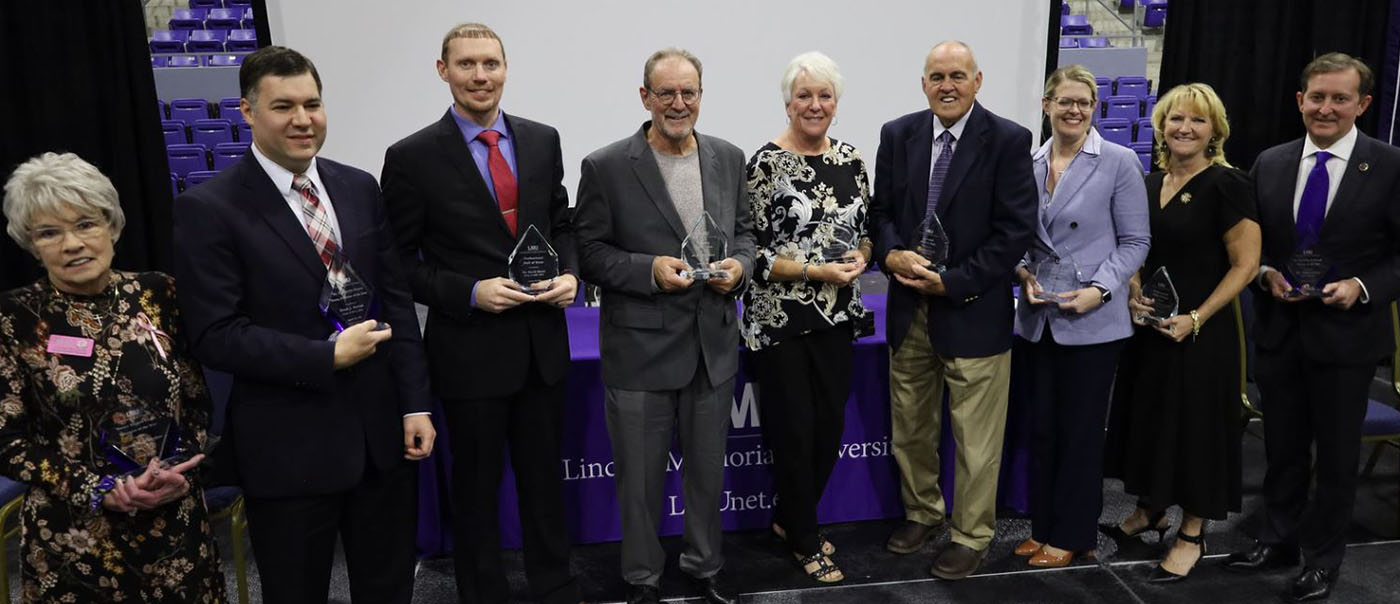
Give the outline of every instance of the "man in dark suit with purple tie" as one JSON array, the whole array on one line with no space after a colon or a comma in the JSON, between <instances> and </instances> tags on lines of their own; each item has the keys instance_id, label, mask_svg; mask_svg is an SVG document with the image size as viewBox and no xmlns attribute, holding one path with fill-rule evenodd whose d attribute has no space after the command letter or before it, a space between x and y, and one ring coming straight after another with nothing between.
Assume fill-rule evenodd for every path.
<instances>
[{"instance_id":1,"label":"man in dark suit with purple tie","mask_svg":"<svg viewBox=\"0 0 1400 604\"><path fill-rule=\"evenodd\" d=\"M1301 553L1303 568L1284 595L1296 602L1327 598L1338 577L1353 509L1362 422L1366 413L1369 386L1378 362L1392 351L1389 305L1400 293L1400 150L1359 132L1354 123L1370 104L1373 73L1364 63L1340 52L1319 56L1303 69L1297 101L1308 135L1261 152L1252 169L1263 241L1256 310L1257 381L1264 411L1266 460L1264 525L1253 550L1232 554L1225 565L1231 570L1250 571L1295 566ZM1324 273L1311 278L1296 259L1309 250ZM1304 285L1319 288L1321 297L1299 295ZM1310 502L1309 485L1315 477L1316 489Z\"/></svg>"}]
</instances>

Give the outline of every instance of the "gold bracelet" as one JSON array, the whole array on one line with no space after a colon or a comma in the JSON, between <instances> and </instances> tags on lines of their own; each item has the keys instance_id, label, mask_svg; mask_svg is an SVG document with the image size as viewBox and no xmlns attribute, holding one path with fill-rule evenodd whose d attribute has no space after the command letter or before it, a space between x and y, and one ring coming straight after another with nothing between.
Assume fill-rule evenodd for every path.
<instances>
[{"instance_id":1,"label":"gold bracelet","mask_svg":"<svg viewBox=\"0 0 1400 604\"><path fill-rule=\"evenodd\" d=\"M1201 325L1200 317L1197 310L1191 310L1189 314L1193 322L1192 331L1193 342L1199 334Z\"/></svg>"}]
</instances>

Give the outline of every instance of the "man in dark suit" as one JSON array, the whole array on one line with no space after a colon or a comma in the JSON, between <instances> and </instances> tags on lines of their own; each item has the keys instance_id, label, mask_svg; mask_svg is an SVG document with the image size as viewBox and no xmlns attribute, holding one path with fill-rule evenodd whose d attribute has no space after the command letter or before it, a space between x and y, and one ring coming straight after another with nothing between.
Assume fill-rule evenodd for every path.
<instances>
[{"instance_id":1,"label":"man in dark suit","mask_svg":"<svg viewBox=\"0 0 1400 604\"><path fill-rule=\"evenodd\" d=\"M684 459L685 547L679 567L697 581L706 601L721 604L734 601L720 589L716 576L723 564L719 508L723 481L723 463L738 360L739 335L734 300L753 266L754 243L746 191L743 153L730 143L694 132L702 95L700 61L684 50L667 49L654 53L645 64L640 99L653 118L635 134L589 154L583 161L576 221L582 278L602 288L600 348L606 395L606 415L612 445L623 528L622 573L629 586L628 602L659 602L658 586L666 560L658 536L668 451L677 420ZM698 284L680 256L683 238L708 215L728 242L727 258L713 258L726 273Z\"/></svg>"},{"instance_id":2,"label":"man in dark suit","mask_svg":"<svg viewBox=\"0 0 1400 604\"><path fill-rule=\"evenodd\" d=\"M974 101L983 79L970 48L960 42L944 42L930 49L921 81L931 109L902 116L882 126L871 216L875 256L893 277L888 294L887 336L891 352L892 445L899 468L907 520L891 536L886 547L899 554L919 551L945 521L945 506L939 486L938 445L944 383L950 390L949 412L958 455L951 540L936 556L930 572L945 579L961 579L977 570L994 535L996 496L1008 393L1013 310L1011 288L1013 269L1031 242L1037 213L1028 130L993 114ZM950 241L946 268L935 271L918 251L922 235L921 224L935 211Z\"/></svg>"},{"instance_id":3,"label":"man in dark suit","mask_svg":"<svg viewBox=\"0 0 1400 604\"><path fill-rule=\"evenodd\" d=\"M273 45L247 55L240 70L241 110L253 131L253 149L236 164L175 200L174 239L181 308L194 355L208 366L234 376L224 436L246 498L250 533L266 603L326 602L337 535L343 542L353 601L409 603L414 576L418 461L431 452L434 435L428 412L427 369L411 301L372 175L317 156L327 130L319 76L310 60L293 50ZM342 260L348 258L351 270L378 295L378 317L347 326L323 315L320 304L329 279L340 283Z\"/></svg>"},{"instance_id":4,"label":"man in dark suit","mask_svg":"<svg viewBox=\"0 0 1400 604\"><path fill-rule=\"evenodd\" d=\"M1263 151L1252 168L1263 241L1256 310L1257 378L1265 412L1266 460L1264 525L1254 549L1230 555L1226 568L1245 571L1287 567L1297 563L1301 547L1303 569L1285 594L1298 602L1326 598L1339 575L1353 508L1361 428L1367 405L1369 385L1378 362L1392 351L1389 306L1400 291L1400 150L1358 132L1353 122L1368 108L1373 77L1365 63L1339 52L1316 57L1303 71L1297 102L1308 136ZM1328 269L1321 284L1306 283L1292 258L1306 248L1318 253ZM1295 286L1321 285L1321 299L1296 295ZM1308 493L1315 463L1316 490L1310 504Z\"/></svg>"},{"instance_id":5,"label":"man in dark suit","mask_svg":"<svg viewBox=\"0 0 1400 604\"><path fill-rule=\"evenodd\" d=\"M516 480L525 552L525 570L533 600L548 603L579 602L579 588L569 570L569 540L560 488L560 450L562 410L570 358L564 308L573 300L578 280L558 132L554 128L499 111L508 68L502 43L491 28L475 22L455 26L445 35L436 70L452 92L453 104L440 119L387 149L382 180L384 196L415 299L430 308L425 336L434 393L443 400L454 463L452 492L455 575L460 603L505 603L510 595L500 558L498 495L507 445ZM517 283L508 278L507 265L518 240L532 226L551 242L563 272L549 284ZM523 286L548 288L537 294L523 293Z\"/></svg>"}]
</instances>

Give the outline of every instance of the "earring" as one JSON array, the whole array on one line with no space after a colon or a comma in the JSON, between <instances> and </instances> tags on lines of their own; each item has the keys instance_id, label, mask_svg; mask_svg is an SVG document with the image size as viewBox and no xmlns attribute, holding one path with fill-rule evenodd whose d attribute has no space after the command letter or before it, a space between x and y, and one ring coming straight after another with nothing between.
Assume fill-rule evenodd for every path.
<instances>
[{"instance_id":1,"label":"earring","mask_svg":"<svg viewBox=\"0 0 1400 604\"><path fill-rule=\"evenodd\" d=\"M1212 137L1209 141L1205 151L1206 157L1212 157L1216 155L1218 151L1217 146L1217 138Z\"/></svg>"},{"instance_id":2,"label":"earring","mask_svg":"<svg viewBox=\"0 0 1400 604\"><path fill-rule=\"evenodd\" d=\"M1164 138L1159 145L1159 152L1165 154L1169 153L1169 148Z\"/></svg>"}]
</instances>

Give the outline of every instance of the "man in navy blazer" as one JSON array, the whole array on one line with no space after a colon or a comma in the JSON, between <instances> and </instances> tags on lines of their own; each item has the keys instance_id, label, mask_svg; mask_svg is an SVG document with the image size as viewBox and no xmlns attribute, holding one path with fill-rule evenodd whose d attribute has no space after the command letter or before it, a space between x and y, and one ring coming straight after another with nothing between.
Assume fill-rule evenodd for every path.
<instances>
[{"instance_id":1,"label":"man in navy blazer","mask_svg":"<svg viewBox=\"0 0 1400 604\"><path fill-rule=\"evenodd\" d=\"M974 100L983 78L970 48L959 41L939 43L928 53L921 82L931 108L903 116L883 125L876 161L875 193L870 212L876 257L892 279L888 296L887 337L891 352L892 443L899 468L907 521L891 535L887 547L898 554L919 551L945 521L945 506L939 486L938 446L943 388L947 382L958 459L950 542L936 555L931 573L945 579L958 579L976 572L994 535L996 495L1008 392L1013 319L1012 272L1031 242L1036 214L1029 131L986 110ZM930 212L935 212L950 240L946 267L936 272L917 250L922 237L920 226Z\"/></svg>"},{"instance_id":2,"label":"man in navy blazer","mask_svg":"<svg viewBox=\"0 0 1400 604\"><path fill-rule=\"evenodd\" d=\"M1256 310L1257 379L1263 403L1267 466L1263 528L1253 550L1231 554L1226 568L1243 572L1296 565L1301 549L1303 568L1286 595L1297 602L1327 598L1338 577L1353 509L1362 422L1366 414L1369 386L1378 362L1392 351L1389 305L1400 293L1400 150L1357 131L1354 120L1369 106L1373 75L1364 63L1340 52L1318 56L1303 71L1297 102L1308 136L1263 151L1252 168L1263 241ZM1289 295L1300 279L1288 269L1290 257L1305 246L1315 249L1330 267L1319 300ZM1309 499L1309 486L1315 477L1315 495Z\"/></svg>"},{"instance_id":3,"label":"man in navy blazer","mask_svg":"<svg viewBox=\"0 0 1400 604\"><path fill-rule=\"evenodd\" d=\"M430 453L435 435L428 417L427 369L414 312L373 177L360 170L316 156L326 134L319 76L310 60L293 50L273 45L247 55L240 70L241 111L253 130L253 148L239 162L176 198L174 215L175 273L179 282L181 309L194 354L203 364L234 376L222 446L229 446L246 500L250 534L266 603L326 602L337 536L343 541L353 602L410 602L415 558L417 461ZM378 295L381 330L372 319L337 330L318 307L331 262L339 253Z\"/></svg>"}]
</instances>

